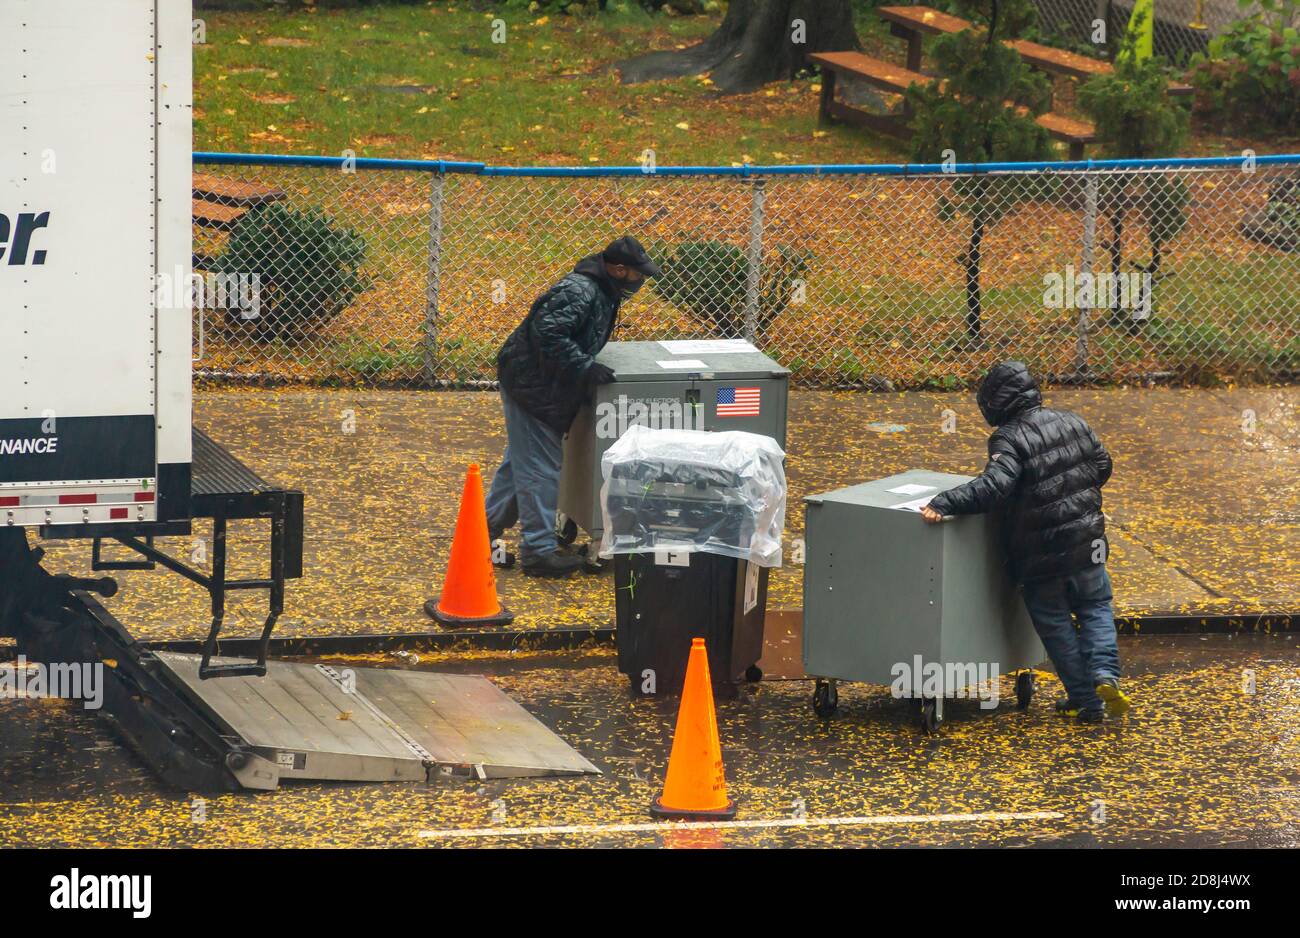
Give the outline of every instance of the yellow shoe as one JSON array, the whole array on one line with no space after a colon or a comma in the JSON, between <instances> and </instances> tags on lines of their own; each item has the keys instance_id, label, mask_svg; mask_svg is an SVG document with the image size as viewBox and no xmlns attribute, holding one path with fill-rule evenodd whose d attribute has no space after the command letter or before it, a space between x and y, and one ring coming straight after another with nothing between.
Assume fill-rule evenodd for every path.
<instances>
[{"instance_id":1,"label":"yellow shoe","mask_svg":"<svg viewBox=\"0 0 1300 938\"><path fill-rule=\"evenodd\" d=\"M1077 717L1079 713L1079 707L1069 700L1068 697L1060 697L1055 702L1055 712L1063 716L1072 717Z\"/></svg>"},{"instance_id":2,"label":"yellow shoe","mask_svg":"<svg viewBox=\"0 0 1300 938\"><path fill-rule=\"evenodd\" d=\"M1103 701L1108 714L1113 717L1119 717L1126 713L1131 707L1131 700L1119 689L1117 679L1108 679L1096 685L1096 692Z\"/></svg>"}]
</instances>

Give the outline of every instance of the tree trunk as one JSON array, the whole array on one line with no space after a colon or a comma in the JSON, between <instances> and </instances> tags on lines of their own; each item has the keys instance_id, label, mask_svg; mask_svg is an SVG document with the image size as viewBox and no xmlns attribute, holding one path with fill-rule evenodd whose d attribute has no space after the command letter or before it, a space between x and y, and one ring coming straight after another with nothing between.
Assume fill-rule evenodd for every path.
<instances>
[{"instance_id":1,"label":"tree trunk","mask_svg":"<svg viewBox=\"0 0 1300 938\"><path fill-rule=\"evenodd\" d=\"M715 87L724 93L748 92L775 80L788 80L807 64L808 53L860 49L853 23L851 0L731 0L724 21L706 41L686 49L650 53L621 63L618 67L625 84L710 72Z\"/></svg>"}]
</instances>

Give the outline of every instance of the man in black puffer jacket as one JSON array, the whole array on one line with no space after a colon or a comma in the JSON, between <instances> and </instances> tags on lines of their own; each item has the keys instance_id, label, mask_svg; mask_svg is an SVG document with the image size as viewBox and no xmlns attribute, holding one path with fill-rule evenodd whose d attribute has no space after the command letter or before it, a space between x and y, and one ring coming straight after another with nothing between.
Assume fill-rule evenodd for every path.
<instances>
[{"instance_id":1,"label":"man in black puffer jacket","mask_svg":"<svg viewBox=\"0 0 1300 938\"><path fill-rule=\"evenodd\" d=\"M1100 722L1104 710L1118 716L1128 708L1128 699L1118 690L1119 660L1112 606L1112 591L1105 565L1107 551L1101 489L1112 473L1112 459L1087 423L1078 414L1043 407L1040 390L1023 362L1002 362L985 375L976 399L985 420L996 429L988 443L989 462L980 477L936 496L922 512L926 521L937 522L945 516L1002 511L1002 540L1009 570L1021 585L1026 606L1068 695L1056 704L1059 712L1076 715L1084 722Z\"/></svg>"},{"instance_id":2,"label":"man in black puffer jacket","mask_svg":"<svg viewBox=\"0 0 1300 938\"><path fill-rule=\"evenodd\" d=\"M489 532L497 565L510 565L497 541L506 529L521 521L521 564L526 575L563 578L585 565L582 557L560 552L555 528L563 437L583 403L597 385L613 381L613 371L594 359L614 332L620 304L638 290L646 278L660 275L657 267L634 237L626 236L578 262L573 271L535 301L525 319L507 339L498 353L497 364L508 438L506 451L485 502Z\"/></svg>"}]
</instances>

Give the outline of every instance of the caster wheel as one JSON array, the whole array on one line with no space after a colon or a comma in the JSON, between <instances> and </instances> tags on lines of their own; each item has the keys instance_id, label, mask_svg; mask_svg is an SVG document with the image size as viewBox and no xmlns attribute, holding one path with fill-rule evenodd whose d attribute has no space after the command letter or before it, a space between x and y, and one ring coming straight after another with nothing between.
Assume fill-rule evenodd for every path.
<instances>
[{"instance_id":1,"label":"caster wheel","mask_svg":"<svg viewBox=\"0 0 1300 938\"><path fill-rule=\"evenodd\" d=\"M758 682L762 680L763 674L762 670L756 665L750 665L745 672L745 679L750 682Z\"/></svg>"},{"instance_id":2,"label":"caster wheel","mask_svg":"<svg viewBox=\"0 0 1300 938\"><path fill-rule=\"evenodd\" d=\"M937 708L937 701L933 698L926 698L921 703L920 727L927 736L937 733L941 719L938 715Z\"/></svg>"},{"instance_id":3,"label":"caster wheel","mask_svg":"<svg viewBox=\"0 0 1300 938\"><path fill-rule=\"evenodd\" d=\"M1015 689L1017 700L1017 709L1023 711L1029 708L1036 689L1035 674L1031 671L1023 671L1017 675Z\"/></svg>"},{"instance_id":4,"label":"caster wheel","mask_svg":"<svg viewBox=\"0 0 1300 938\"><path fill-rule=\"evenodd\" d=\"M834 682L819 680L816 683L813 698L813 708L816 715L820 718L828 718L836 712L838 705L838 694Z\"/></svg>"},{"instance_id":5,"label":"caster wheel","mask_svg":"<svg viewBox=\"0 0 1300 938\"><path fill-rule=\"evenodd\" d=\"M566 518L563 524L557 533L560 547L566 547L574 543L578 535L578 526L574 520Z\"/></svg>"}]
</instances>

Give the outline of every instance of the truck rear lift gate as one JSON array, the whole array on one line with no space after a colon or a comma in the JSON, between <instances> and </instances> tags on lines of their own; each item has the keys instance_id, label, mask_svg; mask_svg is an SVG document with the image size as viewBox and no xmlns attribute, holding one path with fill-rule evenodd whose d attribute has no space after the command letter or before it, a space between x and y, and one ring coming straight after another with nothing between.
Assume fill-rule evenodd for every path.
<instances>
[{"instance_id":1,"label":"truck rear lift gate","mask_svg":"<svg viewBox=\"0 0 1300 938\"><path fill-rule=\"evenodd\" d=\"M303 519L303 493L282 488L261 478L197 427L192 430L191 517L213 519L212 573L208 575L155 548L151 533L142 538L126 534L98 534L93 541L92 564L94 570L154 569L157 563L205 588L210 593L212 617L198 672L200 679L266 675L269 638L282 611L285 579L302 577ZM226 590L267 589L270 606L259 639L256 662L236 661L213 665L224 617ZM270 518L270 576L265 579L226 579L228 520ZM110 561L101 558L101 542L106 535L146 558L142 561Z\"/></svg>"},{"instance_id":2,"label":"truck rear lift gate","mask_svg":"<svg viewBox=\"0 0 1300 938\"><path fill-rule=\"evenodd\" d=\"M200 656L152 652L141 646L96 598L82 589L63 590L70 578L54 577L36 567L29 582L41 597L19 601L27 607L19 633L20 650L34 663L103 662L104 703L99 713L168 785L191 791L275 789L281 779L352 781L432 780L443 777L497 778L600 774L598 769L481 676L361 668L357 670L272 660L264 677L236 676L213 682L199 678ZM62 596L57 614L50 603Z\"/></svg>"},{"instance_id":3,"label":"truck rear lift gate","mask_svg":"<svg viewBox=\"0 0 1300 938\"><path fill-rule=\"evenodd\" d=\"M34 663L102 663L103 706L98 712L169 786L192 791L222 791L241 787L231 767L245 759L237 739L222 735L221 730L202 717L168 678L159 661L130 636L123 626L87 590L94 582L50 575L39 566L40 549L28 551L25 541L8 540L4 545L9 568L3 582L5 623L18 640L18 650Z\"/></svg>"},{"instance_id":4,"label":"truck rear lift gate","mask_svg":"<svg viewBox=\"0 0 1300 938\"><path fill-rule=\"evenodd\" d=\"M482 779L566 775L600 774L598 769L482 676L364 668L338 668L326 665L271 661L266 675L207 682L199 676L199 656L162 652L155 655L171 677L187 690L193 703L225 735L237 739L245 757L232 771L245 788L274 789L281 779L362 781L421 780L432 777L461 775Z\"/></svg>"}]
</instances>

